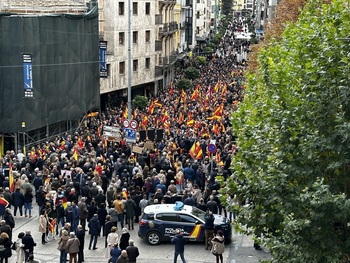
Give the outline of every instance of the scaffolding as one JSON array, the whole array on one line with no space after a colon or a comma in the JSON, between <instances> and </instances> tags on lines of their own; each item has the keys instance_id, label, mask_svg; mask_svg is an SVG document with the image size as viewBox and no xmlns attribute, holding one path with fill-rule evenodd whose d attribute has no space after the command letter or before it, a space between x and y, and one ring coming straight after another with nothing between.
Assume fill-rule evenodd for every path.
<instances>
[{"instance_id":1,"label":"scaffolding","mask_svg":"<svg viewBox=\"0 0 350 263\"><path fill-rule=\"evenodd\" d=\"M53 14L58 13L71 14L84 13L89 10L89 4L90 0L0 0L0 13L14 13L37 14Z\"/></svg>"}]
</instances>

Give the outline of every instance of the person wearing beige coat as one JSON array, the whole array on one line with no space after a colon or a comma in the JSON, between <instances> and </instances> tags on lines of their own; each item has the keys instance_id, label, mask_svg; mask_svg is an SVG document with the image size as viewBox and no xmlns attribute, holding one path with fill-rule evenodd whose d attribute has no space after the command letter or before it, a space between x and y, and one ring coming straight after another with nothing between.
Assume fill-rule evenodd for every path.
<instances>
[{"instance_id":1,"label":"person wearing beige coat","mask_svg":"<svg viewBox=\"0 0 350 263\"><path fill-rule=\"evenodd\" d=\"M74 259L74 261L76 263L77 263L77 255L79 251L80 242L78 238L76 236L74 232L70 232L70 237L67 242L66 247L66 252L69 253L69 263L72 263Z\"/></svg>"},{"instance_id":2,"label":"person wearing beige coat","mask_svg":"<svg viewBox=\"0 0 350 263\"><path fill-rule=\"evenodd\" d=\"M47 232L48 221L46 211L44 210L42 210L40 214L39 221L39 232L42 233L42 244L45 245L47 243L45 239Z\"/></svg>"}]
</instances>

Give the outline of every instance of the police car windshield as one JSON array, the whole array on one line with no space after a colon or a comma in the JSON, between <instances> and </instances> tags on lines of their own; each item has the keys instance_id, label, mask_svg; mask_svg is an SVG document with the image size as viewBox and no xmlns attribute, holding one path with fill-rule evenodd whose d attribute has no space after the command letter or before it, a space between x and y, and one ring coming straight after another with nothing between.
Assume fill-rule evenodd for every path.
<instances>
[{"instance_id":1,"label":"police car windshield","mask_svg":"<svg viewBox=\"0 0 350 263\"><path fill-rule=\"evenodd\" d=\"M199 218L203 221L205 221L204 216L205 218L205 212L195 207L192 207L192 209L191 213L195 216Z\"/></svg>"}]
</instances>

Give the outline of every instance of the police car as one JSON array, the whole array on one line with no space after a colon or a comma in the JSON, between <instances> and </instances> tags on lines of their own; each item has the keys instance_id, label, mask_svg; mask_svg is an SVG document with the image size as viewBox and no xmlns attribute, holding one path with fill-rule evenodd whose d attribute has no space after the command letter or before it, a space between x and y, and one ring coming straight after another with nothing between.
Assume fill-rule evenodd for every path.
<instances>
[{"instance_id":1,"label":"police car","mask_svg":"<svg viewBox=\"0 0 350 263\"><path fill-rule=\"evenodd\" d=\"M138 236L151 245L157 245L164 241L170 241L175 235L176 230L179 229L183 232L183 236L190 241L199 241L204 242L205 238L204 223L205 212L195 207L186 205L181 202L176 202L176 204L159 204L146 206L142 218L139 223L139 227ZM230 242L232 237L231 222L226 218L220 215L214 215L215 218L214 223L214 231L223 230L226 242Z\"/></svg>"}]
</instances>

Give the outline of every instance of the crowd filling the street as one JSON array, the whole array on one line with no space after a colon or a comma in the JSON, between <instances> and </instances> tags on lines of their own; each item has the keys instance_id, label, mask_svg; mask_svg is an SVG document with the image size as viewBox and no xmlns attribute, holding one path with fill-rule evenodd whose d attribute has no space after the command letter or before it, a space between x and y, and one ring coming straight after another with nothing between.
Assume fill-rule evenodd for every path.
<instances>
[{"instance_id":1,"label":"crowd filling the street","mask_svg":"<svg viewBox=\"0 0 350 263\"><path fill-rule=\"evenodd\" d=\"M49 242L56 242L60 263L68 262L84 262L84 249L99 250L97 240L103 238L106 262L136 262L139 252L134 240L130 239L130 231L137 231L137 225L141 220L145 207L155 204L173 204L180 201L186 205L193 206L205 212L205 243L202 249L211 250L217 263L223 263L223 254L225 250L225 237L222 231L214 231L214 214L224 215L232 221L235 217L234 211L228 209L221 203L219 190L225 185L216 177L228 178L232 173L230 167L233 156L238 149L235 144L235 137L230 128L230 116L244 96L244 82L243 75L246 64L246 57L250 45L248 40L235 40L235 32L246 30L246 19L235 18L228 26L222 40L212 54L206 55L206 63L198 66L193 58L188 58L182 68L177 68L175 78L169 86L163 88L150 98L148 107L144 110L134 109L130 115L139 125L139 131L145 131L144 137L131 144L123 140L109 140L102 135L103 126L123 127L122 122L128 115L126 104L122 103L119 107L85 116L81 126L72 134L67 133L52 140L34 146L24 151L16 150L8 151L1 157L0 168L0 262L8 262L9 257L16 257L16 263L35 262L35 248L39 242L43 247ZM41 234L41 240L34 240L31 234L31 229L12 237L12 231L16 226L16 219L20 217L29 219L38 215L38 230ZM194 80L191 89L183 90L177 88L177 84L183 77L187 66L197 66L200 71L200 77ZM180 259L185 262L185 239L181 230L177 229L171 240L174 245L174 263L180 255ZM148 130L161 130L160 134L153 136ZM207 146L215 144L214 152ZM85 235L91 237L85 243ZM38 209L32 210L35 202Z\"/></svg>"}]
</instances>

